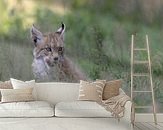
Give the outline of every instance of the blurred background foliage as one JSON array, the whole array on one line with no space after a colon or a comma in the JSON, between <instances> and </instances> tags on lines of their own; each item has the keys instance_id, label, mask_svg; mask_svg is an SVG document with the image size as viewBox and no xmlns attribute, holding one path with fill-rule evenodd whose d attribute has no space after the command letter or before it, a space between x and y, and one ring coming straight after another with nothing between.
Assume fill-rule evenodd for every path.
<instances>
[{"instance_id":1,"label":"blurred background foliage","mask_svg":"<svg viewBox=\"0 0 163 130\"><path fill-rule=\"evenodd\" d=\"M1 16L0 21L0 80L4 81L12 77L24 80L34 79L31 66L33 58L32 54L33 46L30 36L30 27L34 24L43 32L50 32L55 31L59 26L62 21L66 24L65 42L66 53L88 76L91 80L98 79L106 79L108 80L122 78L124 82L123 84L123 88L129 95L130 87L130 53L131 35L133 34L137 35L136 40L137 45L141 46L145 44L145 35L148 34L149 38L151 53L153 74L154 78L155 94L157 101L157 111L162 112L161 108L163 104L163 50L162 52L163 44L163 0L45 0L0 0L0 7ZM148 86L144 80L143 82L137 82L139 88ZM146 54L141 54L138 58L144 58ZM146 103L149 102L148 96L146 96ZM137 100L138 104L141 100Z\"/></svg>"}]
</instances>

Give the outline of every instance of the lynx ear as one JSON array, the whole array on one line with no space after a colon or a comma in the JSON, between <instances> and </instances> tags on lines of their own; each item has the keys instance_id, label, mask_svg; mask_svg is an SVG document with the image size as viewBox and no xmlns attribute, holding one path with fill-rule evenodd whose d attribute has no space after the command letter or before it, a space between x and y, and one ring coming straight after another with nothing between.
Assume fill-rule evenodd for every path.
<instances>
[{"instance_id":1,"label":"lynx ear","mask_svg":"<svg viewBox=\"0 0 163 130\"><path fill-rule=\"evenodd\" d=\"M63 35L65 30L65 24L63 23L62 22L61 26L56 32L60 34L61 35Z\"/></svg>"},{"instance_id":2,"label":"lynx ear","mask_svg":"<svg viewBox=\"0 0 163 130\"><path fill-rule=\"evenodd\" d=\"M43 34L33 25L35 24L33 24L30 31L32 40L34 42L35 46L36 46L41 43L41 42L43 38Z\"/></svg>"}]
</instances>

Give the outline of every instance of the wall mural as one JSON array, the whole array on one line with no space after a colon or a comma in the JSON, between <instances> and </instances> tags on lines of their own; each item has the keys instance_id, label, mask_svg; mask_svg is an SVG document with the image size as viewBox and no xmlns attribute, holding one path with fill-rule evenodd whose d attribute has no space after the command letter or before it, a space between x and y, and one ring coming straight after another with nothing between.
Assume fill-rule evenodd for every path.
<instances>
[{"instance_id":1,"label":"wall mural","mask_svg":"<svg viewBox=\"0 0 163 130\"><path fill-rule=\"evenodd\" d=\"M0 7L1 16L0 23L0 81L5 81L10 79L10 77L26 81L34 79L38 82L79 82L80 79L86 80L107 79L105 80L123 79L123 83L122 87L129 96L130 92L130 58L131 36L132 34L136 35L136 40L137 45L143 46L145 42L145 35L148 34L151 53L153 78L155 95L157 108L157 112L163 112L163 84L163 50L162 52L163 44L163 33L162 28L163 22L163 3L155 0L148 1L144 0L140 1L136 0L72 0L68 1L64 0L48 0L44 1L34 0L0 0ZM137 80L135 85L139 88L148 87L148 82L142 78ZM136 99L137 103L143 103L147 104L151 102L148 95L139 95L143 101ZM142 67L138 66L135 68L139 71L144 71L146 66ZM138 56L144 60L147 55L142 53ZM144 110L139 111L144 113Z\"/></svg>"}]
</instances>

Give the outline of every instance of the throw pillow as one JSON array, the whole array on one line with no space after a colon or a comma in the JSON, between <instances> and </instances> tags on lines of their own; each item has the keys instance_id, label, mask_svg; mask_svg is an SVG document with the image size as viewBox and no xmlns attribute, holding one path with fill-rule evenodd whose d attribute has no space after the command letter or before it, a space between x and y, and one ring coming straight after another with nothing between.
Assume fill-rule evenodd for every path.
<instances>
[{"instance_id":1,"label":"throw pillow","mask_svg":"<svg viewBox=\"0 0 163 130\"><path fill-rule=\"evenodd\" d=\"M2 103L11 102L20 102L29 101L33 101L34 99L32 95L32 92L33 88L27 88L23 89L1 89L1 93L2 97L1 101Z\"/></svg>"},{"instance_id":2,"label":"throw pillow","mask_svg":"<svg viewBox=\"0 0 163 130\"><path fill-rule=\"evenodd\" d=\"M35 80L25 81L18 80L16 79L10 78L12 84L14 89L20 89L28 87L33 87L31 88L35 87Z\"/></svg>"},{"instance_id":3,"label":"throw pillow","mask_svg":"<svg viewBox=\"0 0 163 130\"><path fill-rule=\"evenodd\" d=\"M35 85L36 87L35 80L25 81L18 80L13 78L10 78L12 85L14 89L24 89L29 87L33 88L33 92L32 93L35 100L37 100L37 94L36 89Z\"/></svg>"},{"instance_id":4,"label":"throw pillow","mask_svg":"<svg viewBox=\"0 0 163 130\"><path fill-rule=\"evenodd\" d=\"M10 80L4 82L0 82L0 89L12 89L13 88Z\"/></svg>"},{"instance_id":5,"label":"throw pillow","mask_svg":"<svg viewBox=\"0 0 163 130\"><path fill-rule=\"evenodd\" d=\"M113 80L111 81L107 81L104 87L103 94L102 98L103 96L103 100L106 100L114 96L120 95L119 94L119 88L120 88L122 84L122 80Z\"/></svg>"},{"instance_id":6,"label":"throw pillow","mask_svg":"<svg viewBox=\"0 0 163 130\"><path fill-rule=\"evenodd\" d=\"M89 82L81 80L80 81L79 95L78 100L96 101L97 101L97 102L102 100L102 95L103 89L105 85L106 80L105 82L105 80L100 80L92 82Z\"/></svg>"},{"instance_id":7,"label":"throw pillow","mask_svg":"<svg viewBox=\"0 0 163 130\"><path fill-rule=\"evenodd\" d=\"M10 80L4 82L0 82L0 89L13 89L12 85ZM1 100L1 92L0 94L0 102Z\"/></svg>"}]
</instances>

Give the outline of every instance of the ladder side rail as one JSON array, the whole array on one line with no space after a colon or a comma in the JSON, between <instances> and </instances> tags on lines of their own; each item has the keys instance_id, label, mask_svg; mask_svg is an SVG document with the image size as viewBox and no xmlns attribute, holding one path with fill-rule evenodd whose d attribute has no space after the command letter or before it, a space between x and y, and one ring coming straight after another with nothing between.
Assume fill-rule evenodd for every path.
<instances>
[{"instance_id":1,"label":"ladder side rail","mask_svg":"<svg viewBox=\"0 0 163 130\"><path fill-rule=\"evenodd\" d=\"M133 69L134 55L134 51L133 53L134 49L134 35L132 35L131 42L131 99L133 102Z\"/></svg>"},{"instance_id":2,"label":"ladder side rail","mask_svg":"<svg viewBox=\"0 0 163 130\"><path fill-rule=\"evenodd\" d=\"M149 70L150 80L152 95L153 109L154 119L156 125L157 123L156 112L155 105L154 92L153 87L154 89L153 84L153 80L152 76L151 63L150 55L149 44L148 35L146 35L146 44L147 48L148 58L149 64L148 65L149 69L148 67Z\"/></svg>"}]
</instances>

